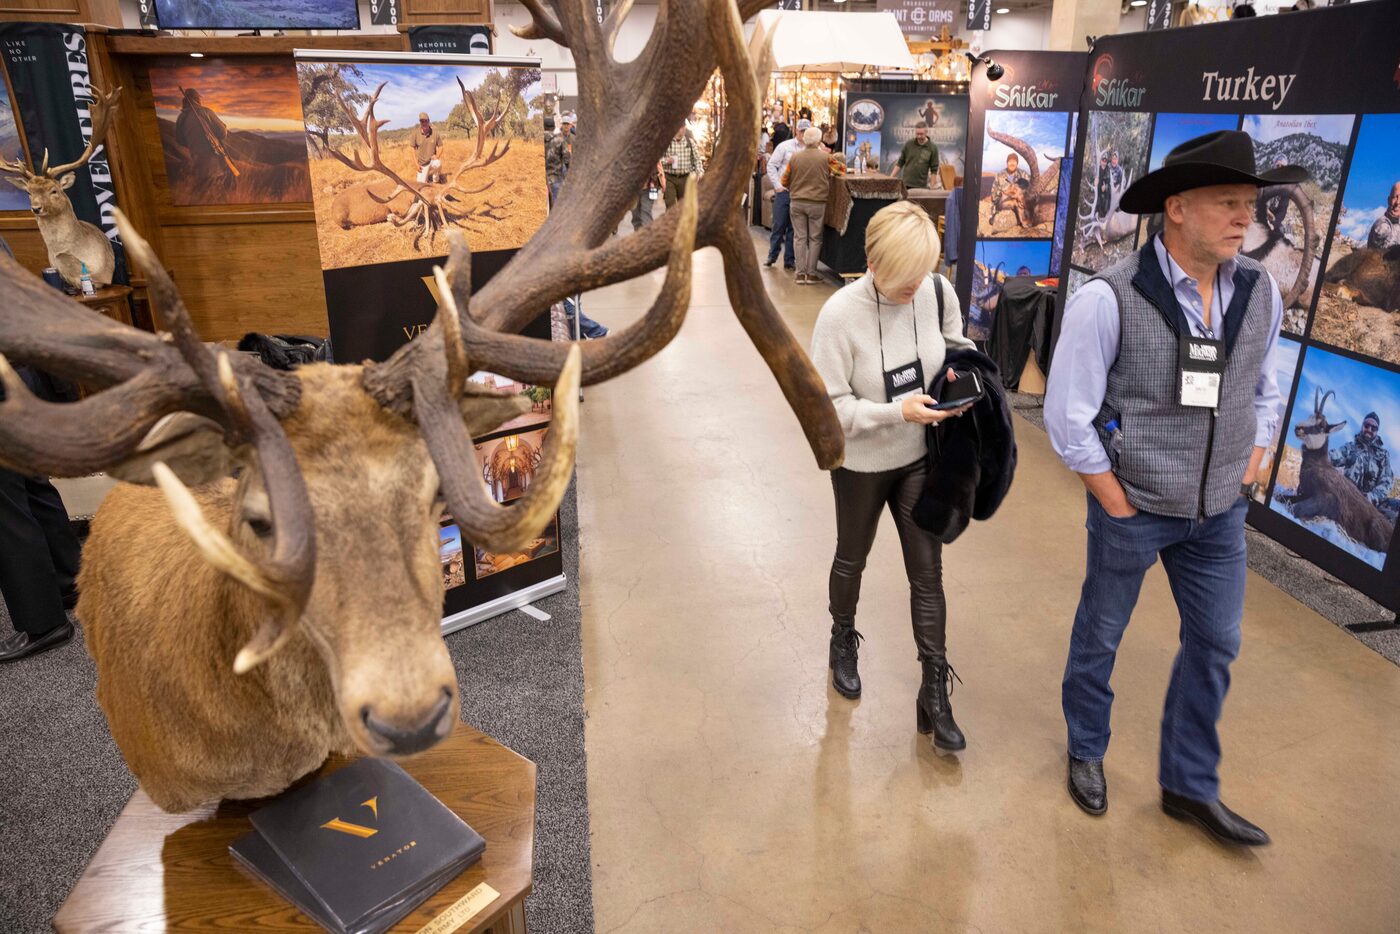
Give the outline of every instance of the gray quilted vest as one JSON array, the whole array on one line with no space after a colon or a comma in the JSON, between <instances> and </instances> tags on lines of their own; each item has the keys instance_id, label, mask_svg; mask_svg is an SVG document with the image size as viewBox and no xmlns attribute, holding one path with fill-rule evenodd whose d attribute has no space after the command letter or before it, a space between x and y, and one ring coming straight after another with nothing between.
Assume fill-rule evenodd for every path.
<instances>
[{"instance_id":1,"label":"gray quilted vest","mask_svg":"<svg viewBox=\"0 0 1400 934\"><path fill-rule=\"evenodd\" d=\"M1233 279L1234 293L1224 318L1227 359L1218 411L1179 404L1178 333L1189 332L1188 322L1149 242L1144 248L1096 276L1111 287L1118 300L1121 323L1119 356L1108 373L1105 401L1094 423L1129 502L1139 510L1172 517L1201 518L1222 514L1239 499L1242 479L1252 452L1257 423L1253 400L1268 340L1272 316L1270 280L1261 263L1239 256ZM1117 420L1120 432L1111 437L1105 425Z\"/></svg>"}]
</instances>

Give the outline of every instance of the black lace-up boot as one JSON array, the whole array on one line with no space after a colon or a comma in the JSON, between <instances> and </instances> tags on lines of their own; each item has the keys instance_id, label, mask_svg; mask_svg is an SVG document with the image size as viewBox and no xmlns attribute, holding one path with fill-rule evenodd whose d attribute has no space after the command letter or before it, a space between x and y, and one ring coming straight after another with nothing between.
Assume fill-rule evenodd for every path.
<instances>
[{"instance_id":1,"label":"black lace-up boot","mask_svg":"<svg viewBox=\"0 0 1400 934\"><path fill-rule=\"evenodd\" d=\"M858 653L858 644L864 637L851 625L832 623L829 657L833 686L837 692L848 698L855 699L861 695L861 683L857 667Z\"/></svg>"},{"instance_id":2,"label":"black lace-up boot","mask_svg":"<svg viewBox=\"0 0 1400 934\"><path fill-rule=\"evenodd\" d=\"M922 683L917 698L917 724L920 734L933 733L933 744L940 749L956 751L966 748L966 740L954 719L950 703L953 679L960 680L950 665L943 659L922 660Z\"/></svg>"}]
</instances>

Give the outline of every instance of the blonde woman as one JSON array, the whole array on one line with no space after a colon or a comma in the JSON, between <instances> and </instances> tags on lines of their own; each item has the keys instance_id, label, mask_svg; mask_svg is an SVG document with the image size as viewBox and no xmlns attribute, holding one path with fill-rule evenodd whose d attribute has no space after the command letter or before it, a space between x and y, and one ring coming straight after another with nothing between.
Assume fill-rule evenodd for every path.
<instances>
[{"instance_id":1,"label":"blonde woman","mask_svg":"<svg viewBox=\"0 0 1400 934\"><path fill-rule=\"evenodd\" d=\"M950 282L931 273L942 248L936 231L924 210L903 200L881 210L872 218L866 233L867 274L836 292L822 308L813 331L811 356L824 381L846 434L845 465L832 472L837 522L837 545L829 580L831 628L830 657L834 689L850 699L861 695L856 653L861 636L854 627L862 572L884 508L892 512L910 585L914 639L923 673L917 701L918 731L932 734L935 747L958 751L967 745L948 704L953 672L947 661L945 638L946 606L943 592L940 542L914 522L912 512L926 481L926 426L961 416L967 410L937 411L927 391L950 350L974 348L964 335L961 311Z\"/></svg>"}]
</instances>

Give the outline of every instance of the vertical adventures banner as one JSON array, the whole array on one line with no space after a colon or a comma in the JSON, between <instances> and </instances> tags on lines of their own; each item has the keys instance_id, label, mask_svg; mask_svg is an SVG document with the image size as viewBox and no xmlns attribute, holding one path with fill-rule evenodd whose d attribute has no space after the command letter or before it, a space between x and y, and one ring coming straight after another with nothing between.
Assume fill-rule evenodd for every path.
<instances>
[{"instance_id":1,"label":"vertical adventures banner","mask_svg":"<svg viewBox=\"0 0 1400 934\"><path fill-rule=\"evenodd\" d=\"M541 76L538 61L472 55L299 52L296 58L297 80L310 156L309 172L334 356L341 361L383 360L427 329L438 309L432 268L446 262L450 229L462 232L471 248L473 289L479 289L541 228L547 216ZM510 555L489 554L464 541L453 516L442 519L440 539L448 625L461 625L529 601L564 585L557 518L537 541ZM540 461L553 407L549 387L522 385L484 371L471 379L528 400L528 412L476 440L476 462L462 468L480 473L499 504L512 503L528 490ZM550 338L549 315L542 315L543 337Z\"/></svg>"},{"instance_id":2,"label":"vertical adventures banner","mask_svg":"<svg viewBox=\"0 0 1400 934\"><path fill-rule=\"evenodd\" d=\"M1400 609L1400 558L1393 552L1400 495L1390 441L1400 437L1400 2L1376 2L1163 31L1103 37L1090 52L1074 151L1082 154L1070 184L1075 195L1067 247L1059 270L1063 299L1104 268L1148 244L1161 228L1161 218L1128 214L1120 209L1121 193L1183 141L1216 130L1242 130L1253 138L1258 172L1289 164L1307 168L1309 180L1260 190L1241 253L1262 263L1278 285L1285 307L1275 373L1282 395L1278 428L1266 454L1261 493L1250 509L1249 523L1390 609Z\"/></svg>"},{"instance_id":3,"label":"vertical adventures banner","mask_svg":"<svg viewBox=\"0 0 1400 934\"><path fill-rule=\"evenodd\" d=\"M977 340L986 340L1005 279L1018 274L1049 275L1059 266L1069 202L1068 179L1073 167L1073 129L1087 62L1086 53L993 51L987 54L1005 69L1001 79L989 81L985 69L976 69L971 83L967 157L956 291L968 312L968 335Z\"/></svg>"},{"instance_id":4,"label":"vertical adventures banner","mask_svg":"<svg viewBox=\"0 0 1400 934\"><path fill-rule=\"evenodd\" d=\"M31 155L40 162L47 149L50 164L63 164L77 158L91 138L93 93L86 34L81 26L54 23L0 22L0 52L14 101L16 124L22 129ZM66 191L77 217L100 228L114 246L115 261L114 282L127 282L125 258L115 220L116 190L108 159L106 145L98 147L87 165L74 171L75 181ZM119 109L132 107L129 93L119 102ZM0 134L0 151L4 151L5 141ZM7 159L16 153L4 152Z\"/></svg>"}]
</instances>

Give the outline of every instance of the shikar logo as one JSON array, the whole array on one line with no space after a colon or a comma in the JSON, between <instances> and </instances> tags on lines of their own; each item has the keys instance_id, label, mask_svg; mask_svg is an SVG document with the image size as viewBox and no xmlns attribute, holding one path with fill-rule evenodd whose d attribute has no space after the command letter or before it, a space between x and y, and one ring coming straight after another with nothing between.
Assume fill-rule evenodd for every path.
<instances>
[{"instance_id":1,"label":"shikar logo","mask_svg":"<svg viewBox=\"0 0 1400 934\"><path fill-rule=\"evenodd\" d=\"M1147 88L1135 84L1128 79L1115 77L1115 63L1112 55L1104 54L1095 61L1092 73L1091 84L1094 94L1094 106L1099 107L1115 107L1138 108L1142 107Z\"/></svg>"},{"instance_id":2,"label":"shikar logo","mask_svg":"<svg viewBox=\"0 0 1400 934\"><path fill-rule=\"evenodd\" d=\"M1032 86L997 84L994 99L995 105L999 108L1031 110L1047 110L1053 109L1060 93L1049 89L1054 86L1044 81L1040 85Z\"/></svg>"},{"instance_id":3,"label":"shikar logo","mask_svg":"<svg viewBox=\"0 0 1400 934\"><path fill-rule=\"evenodd\" d=\"M326 829L368 839L378 833L377 829L345 821L338 817L320 826ZM360 805L371 809L376 823L378 817L377 796L375 796Z\"/></svg>"}]
</instances>

